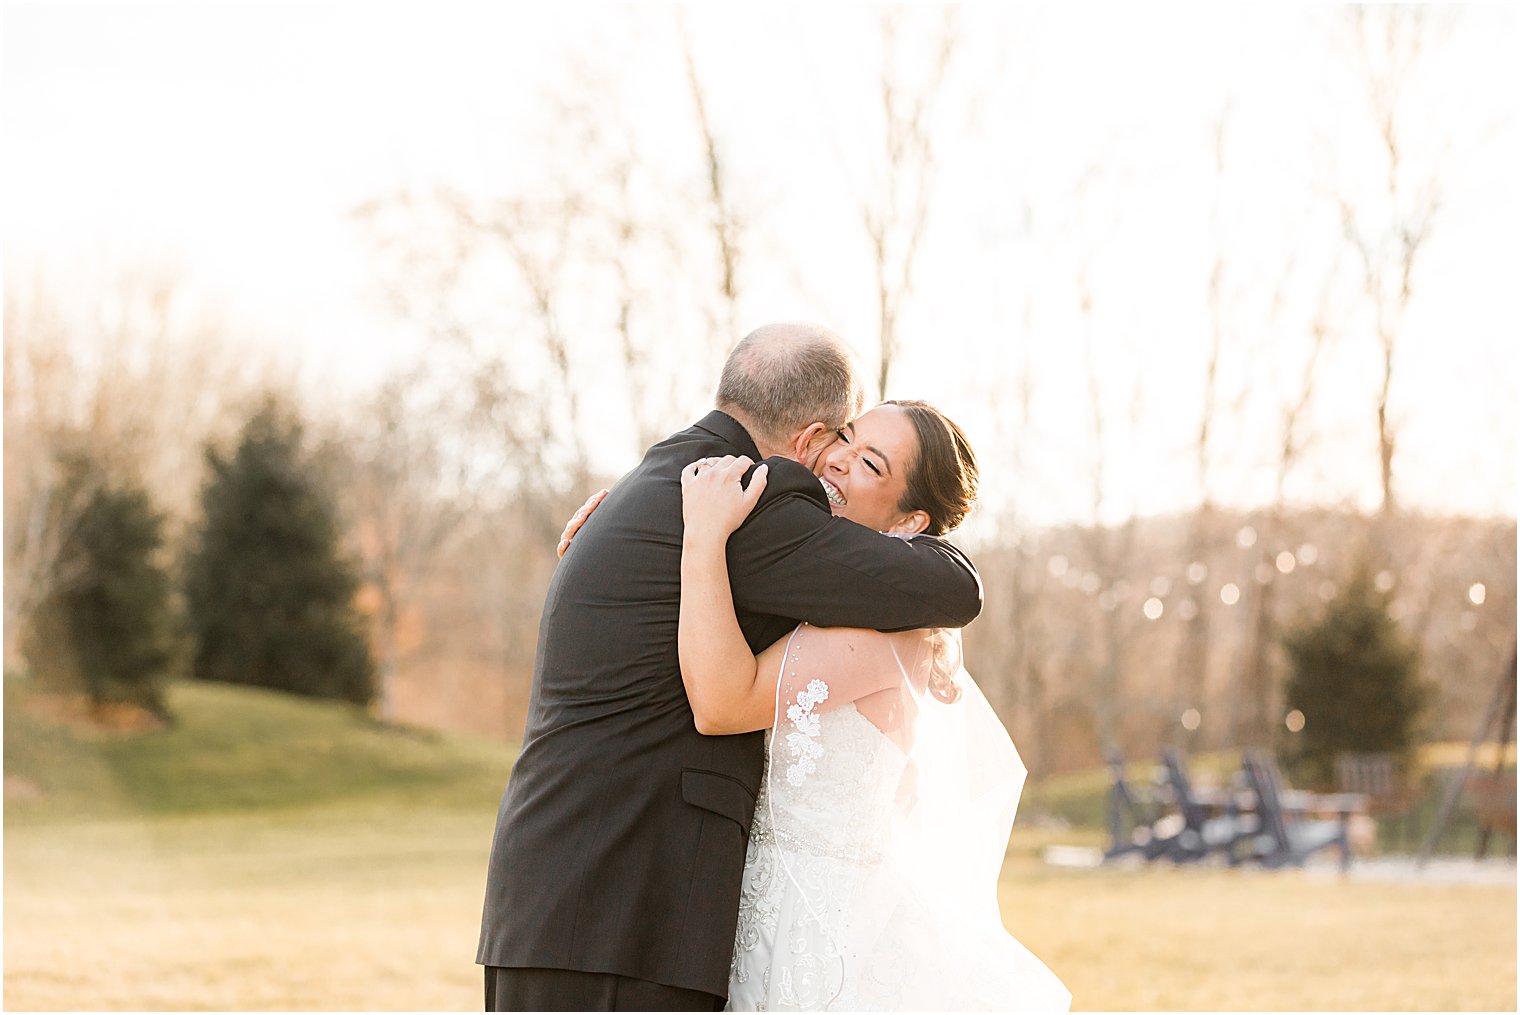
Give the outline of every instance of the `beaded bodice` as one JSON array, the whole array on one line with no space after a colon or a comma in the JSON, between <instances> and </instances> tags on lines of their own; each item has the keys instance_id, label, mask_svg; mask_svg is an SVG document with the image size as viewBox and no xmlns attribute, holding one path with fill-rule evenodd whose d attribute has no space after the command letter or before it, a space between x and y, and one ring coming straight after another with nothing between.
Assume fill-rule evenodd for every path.
<instances>
[{"instance_id":1,"label":"beaded bodice","mask_svg":"<svg viewBox=\"0 0 1520 1015\"><path fill-rule=\"evenodd\" d=\"M778 835L780 846L806 854L869 864L878 861L891 823L892 809L906 760L902 751L850 703L820 714L808 708L803 697L803 715L781 723L783 743L773 744L774 731L767 732L768 769L758 798L752 834L764 842Z\"/></svg>"}]
</instances>

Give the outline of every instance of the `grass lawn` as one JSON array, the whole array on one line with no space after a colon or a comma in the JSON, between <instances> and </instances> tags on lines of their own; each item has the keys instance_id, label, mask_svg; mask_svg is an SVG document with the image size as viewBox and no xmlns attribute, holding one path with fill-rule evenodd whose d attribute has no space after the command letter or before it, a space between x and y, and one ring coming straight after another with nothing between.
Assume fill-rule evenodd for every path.
<instances>
[{"instance_id":1,"label":"grass lawn","mask_svg":"<svg viewBox=\"0 0 1520 1015\"><path fill-rule=\"evenodd\" d=\"M171 700L181 720L171 731L124 738L80 731L30 716L22 691L6 680L5 771L28 788L5 803L4 1005L13 1009L479 1009L481 981L473 960L486 852L510 750L483 741L388 730L347 709L238 688L176 687ZM1043 866L1034 856L1047 841L1092 842L1092 833L1018 832L1000 891L1009 927L1068 983L1080 1009L1515 1009L1515 889L1345 883L1308 874L1212 870L1066 870Z\"/></svg>"},{"instance_id":2,"label":"grass lawn","mask_svg":"<svg viewBox=\"0 0 1520 1015\"><path fill-rule=\"evenodd\" d=\"M1514 888L1349 882L1318 872L1158 868L1074 870L1052 868L1018 852L1020 837L1015 834L1015 851L1004 868L999 897L1007 926L1064 980L1074 994L1073 1010L1514 1010L1516 1005L1516 896Z\"/></svg>"}]
</instances>

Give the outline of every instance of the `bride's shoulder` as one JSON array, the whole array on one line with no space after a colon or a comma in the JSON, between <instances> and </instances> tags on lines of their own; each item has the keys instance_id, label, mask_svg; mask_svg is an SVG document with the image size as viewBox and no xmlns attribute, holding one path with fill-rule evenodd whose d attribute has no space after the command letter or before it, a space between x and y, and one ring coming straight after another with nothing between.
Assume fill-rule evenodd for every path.
<instances>
[{"instance_id":1,"label":"bride's shoulder","mask_svg":"<svg viewBox=\"0 0 1520 1015\"><path fill-rule=\"evenodd\" d=\"M844 661L857 666L880 667L890 664L896 669L915 669L935 652L935 632L929 628L897 632L886 632L856 628L819 628L803 623L797 632L810 653L826 657L835 662Z\"/></svg>"},{"instance_id":2,"label":"bride's shoulder","mask_svg":"<svg viewBox=\"0 0 1520 1015\"><path fill-rule=\"evenodd\" d=\"M936 633L935 629L918 629L894 632L884 632L865 628L819 627L803 621L796 629L797 635L815 643L826 642L838 645L861 646L886 646L905 647L932 644Z\"/></svg>"}]
</instances>

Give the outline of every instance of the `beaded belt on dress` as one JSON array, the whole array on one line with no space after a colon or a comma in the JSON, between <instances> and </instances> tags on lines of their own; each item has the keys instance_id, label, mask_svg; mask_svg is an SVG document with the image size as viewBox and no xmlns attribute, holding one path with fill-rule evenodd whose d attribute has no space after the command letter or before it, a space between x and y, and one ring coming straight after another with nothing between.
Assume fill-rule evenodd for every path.
<instances>
[{"instance_id":1,"label":"beaded belt on dress","mask_svg":"<svg viewBox=\"0 0 1520 1015\"><path fill-rule=\"evenodd\" d=\"M878 852L842 846L830 846L816 843L787 831L759 825L751 836L752 841L762 844L778 843L783 846L813 855L868 866L879 865L884 857Z\"/></svg>"}]
</instances>

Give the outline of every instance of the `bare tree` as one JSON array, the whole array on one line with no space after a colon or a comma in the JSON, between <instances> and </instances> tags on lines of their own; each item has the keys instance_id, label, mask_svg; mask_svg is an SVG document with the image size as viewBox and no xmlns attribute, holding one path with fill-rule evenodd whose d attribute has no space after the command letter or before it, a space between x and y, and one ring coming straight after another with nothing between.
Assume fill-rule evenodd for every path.
<instances>
[{"instance_id":1,"label":"bare tree","mask_svg":"<svg viewBox=\"0 0 1520 1015\"><path fill-rule=\"evenodd\" d=\"M574 249L572 228L583 208L579 195L567 194L547 201L501 200L487 203L484 207L456 191L442 190L439 197L466 232L466 243L490 240L510 264L525 296L549 382L542 396L521 407L537 411L540 432L545 438L558 437L567 453L566 472L570 480L583 482L590 469L585 439L587 423L582 411L582 383L573 361L572 339L563 321L564 305L574 291L567 278ZM512 353L521 355L521 346Z\"/></svg>"},{"instance_id":2,"label":"bare tree","mask_svg":"<svg viewBox=\"0 0 1520 1015\"><path fill-rule=\"evenodd\" d=\"M70 577L60 569L60 554L90 492L70 483L64 463L72 433L69 409L75 369L61 323L46 305L22 308L14 286L7 287L4 311L4 540L4 657L8 666L16 659L20 631L42 602Z\"/></svg>"},{"instance_id":3,"label":"bare tree","mask_svg":"<svg viewBox=\"0 0 1520 1015\"><path fill-rule=\"evenodd\" d=\"M1051 737L1046 722L1050 705L1047 679L1052 669L1042 594L1045 568L1038 552L1039 534L1032 521L1023 517L1018 496L1000 508L993 522L996 534L984 543L977 561L986 586L986 611L983 618L968 634L968 654L991 665L979 665L983 690L1014 732L1033 771L1046 771ZM1008 335L1009 344L1020 351L1011 393L1001 379L995 391L994 438L982 445L980 461L983 476L996 469L1027 484L1031 461L1027 451L1034 414L1035 373L1029 350L1029 302L1026 298L1023 330ZM984 501L977 511L978 520L994 509Z\"/></svg>"},{"instance_id":4,"label":"bare tree","mask_svg":"<svg viewBox=\"0 0 1520 1015\"><path fill-rule=\"evenodd\" d=\"M1311 441L1305 430L1306 417L1316 395L1320 364L1336 328L1331 319L1333 279L1322 286L1318 305L1308 327L1309 343L1298 381L1279 409L1280 426L1273 501L1258 522L1256 565L1250 631L1242 665L1235 667L1239 675L1233 722L1234 743L1260 745L1269 742L1272 727L1271 704L1280 681L1274 678L1271 657L1277 642L1277 590L1281 575L1288 573L1277 559L1286 550L1288 522L1286 494L1288 481ZM1267 321L1277 322L1293 267L1291 263L1285 268Z\"/></svg>"},{"instance_id":5,"label":"bare tree","mask_svg":"<svg viewBox=\"0 0 1520 1015\"><path fill-rule=\"evenodd\" d=\"M1214 125L1213 150L1216 185L1210 218L1216 246L1207 285L1209 325L1203 382L1203 401L1193 447L1200 501L1189 520L1184 554L1190 572L1194 574L1211 558L1216 525L1211 468L1219 423L1221 397L1220 366L1225 347L1230 338L1225 290L1228 255L1223 239L1222 181L1226 170L1226 142L1231 108L1227 103ZM1181 614L1184 629L1176 666L1177 696L1173 710L1179 714L1191 707L1206 715L1209 710L1203 708L1208 680L1211 611L1206 602L1189 599L1190 608Z\"/></svg>"},{"instance_id":6,"label":"bare tree","mask_svg":"<svg viewBox=\"0 0 1520 1015\"><path fill-rule=\"evenodd\" d=\"M417 606L418 593L432 573L436 563L474 515L482 494L471 474L468 458L457 445L467 410L454 406L428 375L424 363L390 377L353 412L336 440L352 476L342 491L366 585L373 593L379 685L377 707L382 718L395 719L395 685L408 649L404 625Z\"/></svg>"},{"instance_id":7,"label":"bare tree","mask_svg":"<svg viewBox=\"0 0 1520 1015\"><path fill-rule=\"evenodd\" d=\"M1333 285L1322 286L1319 312L1310 327L1311 341L1302 375L1278 413L1282 421L1274 500L1265 513L1253 519L1254 542L1245 545L1257 559L1244 589L1249 618L1246 635L1229 669L1229 707L1204 710L1204 716L1216 711L1224 717L1211 731L1236 743L1260 743L1269 733L1268 715L1274 688L1272 658L1275 648L1274 578L1282 534L1287 479L1300 455L1305 439L1303 428L1328 330L1329 300ZM1228 351L1245 349L1237 302L1247 290L1232 283L1231 263L1236 253L1228 242L1222 184L1227 174L1227 135L1233 111L1228 102L1215 122L1212 142L1216 187L1210 218L1214 241L1213 261L1207 285L1209 328L1202 411L1194 447L1201 502L1189 520L1186 556L1194 577L1204 575L1217 554L1218 514L1211 477L1211 465L1219 427L1240 415L1251 389L1244 385L1228 400L1221 381L1221 362ZM1214 610L1211 603L1193 601L1184 619L1185 628L1178 658L1182 700L1194 708L1206 699ZM1281 349L1292 325L1285 320L1297 271L1295 244L1290 243L1278 267L1277 278L1264 311L1250 313L1268 344Z\"/></svg>"},{"instance_id":8,"label":"bare tree","mask_svg":"<svg viewBox=\"0 0 1520 1015\"><path fill-rule=\"evenodd\" d=\"M1378 143L1378 154L1385 176L1380 200L1361 200L1360 192L1342 188L1336 195L1345 236L1362 269L1361 287L1372 312L1380 362L1380 382L1375 399L1382 516L1392 515L1396 509L1394 462L1398 432L1390 408L1399 339L1413 294L1416 270L1442 204L1441 167L1445 149L1428 156L1416 151L1408 101L1434 30L1433 15L1423 6L1351 7L1345 13L1352 70L1361 77Z\"/></svg>"},{"instance_id":9,"label":"bare tree","mask_svg":"<svg viewBox=\"0 0 1520 1015\"><path fill-rule=\"evenodd\" d=\"M685 12L683 7L678 13L681 42L697 131L706 167L707 194L710 213L709 223L716 249L720 314L714 323L716 331L734 341L738 339L738 317L740 246L744 225L729 185L728 162L723 158L708 110L707 90L698 71L695 53L685 23Z\"/></svg>"},{"instance_id":10,"label":"bare tree","mask_svg":"<svg viewBox=\"0 0 1520 1015\"><path fill-rule=\"evenodd\" d=\"M1105 370L1098 350L1091 260L1084 260L1078 271L1079 304L1083 320L1087 380L1093 452L1089 474L1092 521L1084 530L1087 552L1099 580L1098 603L1102 636L1100 654L1094 675L1092 698L1100 746L1106 751L1118 748L1118 721L1128 703L1123 680L1129 648L1130 623L1124 605L1130 598L1131 586L1130 573L1134 559L1137 513L1132 503L1125 513L1124 521L1112 529L1104 520L1112 497L1108 449L1113 427L1108 408L1110 397L1100 382ZM1137 373L1132 376L1126 415L1122 418L1131 437L1138 432L1142 411L1142 381Z\"/></svg>"},{"instance_id":11,"label":"bare tree","mask_svg":"<svg viewBox=\"0 0 1520 1015\"><path fill-rule=\"evenodd\" d=\"M1045 570L1036 554L1033 534L1014 512L1009 519L1012 548L1005 628L1010 640L1006 672L1018 683L1013 686L1015 701L1008 702L1033 720L1025 725L1025 742L1039 771L1048 770L1049 742L1044 721L1051 704L1048 692L1048 668L1049 639L1040 602ZM1033 420L1034 372L1026 341L1022 343L1021 363L1015 388L1016 434L1008 443L1011 472L1022 476L1028 472L1028 457L1023 452ZM1026 298L1023 334L1029 335L1031 306Z\"/></svg>"},{"instance_id":12,"label":"bare tree","mask_svg":"<svg viewBox=\"0 0 1520 1015\"><path fill-rule=\"evenodd\" d=\"M867 193L861 207L862 220L872 252L879 320L878 386L882 397L887 397L889 379L899 346L898 325L903 306L913 289L913 277L931 208L937 166L933 132L933 117L956 47L955 8L943 7L929 65L920 82L910 83L905 42L915 34L904 30L904 9L891 5L882 9L879 20L883 54L878 90L884 119L882 179L875 191Z\"/></svg>"},{"instance_id":13,"label":"bare tree","mask_svg":"<svg viewBox=\"0 0 1520 1015\"><path fill-rule=\"evenodd\" d=\"M562 81L546 94L543 105L552 111L537 142L544 172L487 195L444 185L421 197L401 194L377 198L356 211L373 236L393 290L417 290L392 301L444 343L465 351L482 417L516 429L498 443L533 460L509 472L538 483L548 476L561 487L584 489L593 464L587 440L590 433L610 434L639 452L675 427L712 382L717 360L737 338L744 225L693 46L678 16L685 89L691 100L695 160L674 169L649 156L617 77L627 69L572 53ZM671 287L671 278L701 279L695 288Z\"/></svg>"}]
</instances>

